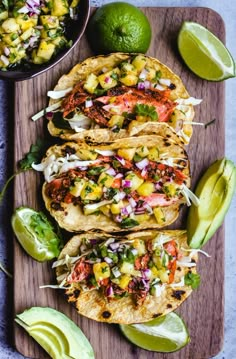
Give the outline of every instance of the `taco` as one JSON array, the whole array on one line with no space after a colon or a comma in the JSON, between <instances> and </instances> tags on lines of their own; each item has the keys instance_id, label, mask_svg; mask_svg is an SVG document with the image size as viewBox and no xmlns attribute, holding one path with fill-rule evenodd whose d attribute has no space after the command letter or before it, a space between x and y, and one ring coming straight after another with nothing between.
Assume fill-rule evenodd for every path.
<instances>
[{"instance_id":1,"label":"taco","mask_svg":"<svg viewBox=\"0 0 236 359\"><path fill-rule=\"evenodd\" d=\"M196 274L197 251L188 249L186 231L181 230L157 231L153 230L133 233L123 236L114 236L103 234L88 233L74 236L65 246L58 259L53 265L56 270L57 279L60 288L64 288L69 302L74 304L78 313L97 321L128 324L148 321L158 316L163 315L174 310L191 294L193 281L196 288L201 278Z\"/></svg>"},{"instance_id":2,"label":"taco","mask_svg":"<svg viewBox=\"0 0 236 359\"><path fill-rule=\"evenodd\" d=\"M198 104L199 100L190 98L180 78L158 60L141 54L133 54L116 53L105 56L92 57L77 65L66 75L62 76L54 90L47 93L51 98L48 108L55 109L47 115L49 120L48 127L50 134L68 140L82 140L88 143L107 143L119 138L124 138L139 135L156 134L171 138L180 143L188 143L192 134L192 128L191 123L194 116L193 104Z\"/></svg>"},{"instance_id":3,"label":"taco","mask_svg":"<svg viewBox=\"0 0 236 359\"><path fill-rule=\"evenodd\" d=\"M67 142L60 146L57 145L49 148L41 164L33 165L34 169L44 172L46 182L44 183L42 192L46 207L57 221L61 227L69 231L78 231L103 230L107 232L133 229L138 230L146 228L160 228L170 224L178 217L179 208L181 204L186 202L186 196L190 183L189 162L186 152L183 147L168 139L158 136L150 135L117 140L110 145L98 146L87 146L81 143Z\"/></svg>"}]
</instances>

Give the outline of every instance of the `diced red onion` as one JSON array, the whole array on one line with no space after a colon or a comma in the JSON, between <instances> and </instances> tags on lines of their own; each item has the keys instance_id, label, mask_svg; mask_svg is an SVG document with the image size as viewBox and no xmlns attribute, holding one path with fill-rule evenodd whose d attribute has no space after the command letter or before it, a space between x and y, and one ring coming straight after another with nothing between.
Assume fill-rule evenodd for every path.
<instances>
[{"instance_id":1,"label":"diced red onion","mask_svg":"<svg viewBox=\"0 0 236 359\"><path fill-rule=\"evenodd\" d=\"M143 285L145 290L148 291L150 287L149 282L142 278L141 281Z\"/></svg>"},{"instance_id":2,"label":"diced red onion","mask_svg":"<svg viewBox=\"0 0 236 359\"><path fill-rule=\"evenodd\" d=\"M150 279L151 274L151 270L147 268L148 269L144 269L142 272L144 278L146 279Z\"/></svg>"},{"instance_id":3,"label":"diced red onion","mask_svg":"<svg viewBox=\"0 0 236 359\"><path fill-rule=\"evenodd\" d=\"M151 86L151 82L146 80L145 79L144 84L145 89L149 89Z\"/></svg>"},{"instance_id":4,"label":"diced red onion","mask_svg":"<svg viewBox=\"0 0 236 359\"><path fill-rule=\"evenodd\" d=\"M124 199L126 196L125 192L119 192L113 197L113 201L114 199L116 202L120 202L119 201Z\"/></svg>"},{"instance_id":5,"label":"diced red onion","mask_svg":"<svg viewBox=\"0 0 236 359\"><path fill-rule=\"evenodd\" d=\"M143 82L139 82L137 86L138 89L140 90L144 90L145 88L144 83Z\"/></svg>"},{"instance_id":6,"label":"diced red onion","mask_svg":"<svg viewBox=\"0 0 236 359\"><path fill-rule=\"evenodd\" d=\"M132 181L130 180L122 180L122 187L127 188L133 187L132 186Z\"/></svg>"},{"instance_id":7,"label":"diced red onion","mask_svg":"<svg viewBox=\"0 0 236 359\"><path fill-rule=\"evenodd\" d=\"M85 108L88 108L93 106L93 101L91 100L86 100L85 103Z\"/></svg>"},{"instance_id":8,"label":"diced red onion","mask_svg":"<svg viewBox=\"0 0 236 359\"><path fill-rule=\"evenodd\" d=\"M146 80L148 72L146 69L143 69L140 74L139 77L140 79L145 80Z\"/></svg>"},{"instance_id":9,"label":"diced red onion","mask_svg":"<svg viewBox=\"0 0 236 359\"><path fill-rule=\"evenodd\" d=\"M132 248L134 249L131 249L132 254L135 256L138 254L138 250L136 248Z\"/></svg>"},{"instance_id":10,"label":"diced red onion","mask_svg":"<svg viewBox=\"0 0 236 359\"><path fill-rule=\"evenodd\" d=\"M148 213L152 214L153 212L152 208L148 203L144 203L143 206L148 212Z\"/></svg>"},{"instance_id":11,"label":"diced red onion","mask_svg":"<svg viewBox=\"0 0 236 359\"><path fill-rule=\"evenodd\" d=\"M163 186L163 183L159 181L160 182L155 183L155 189L157 190L161 190Z\"/></svg>"},{"instance_id":12,"label":"diced red onion","mask_svg":"<svg viewBox=\"0 0 236 359\"><path fill-rule=\"evenodd\" d=\"M135 166L136 164L136 168L137 167L141 170L145 168L149 163L149 160L146 158L144 158L144 159L138 162L136 162Z\"/></svg>"},{"instance_id":13,"label":"diced red onion","mask_svg":"<svg viewBox=\"0 0 236 359\"><path fill-rule=\"evenodd\" d=\"M165 90L165 88L159 84L158 84L154 87L158 90L161 91Z\"/></svg>"},{"instance_id":14,"label":"diced red onion","mask_svg":"<svg viewBox=\"0 0 236 359\"><path fill-rule=\"evenodd\" d=\"M49 112L47 113L46 113L45 117L50 120L51 119L53 118L53 112Z\"/></svg>"},{"instance_id":15,"label":"diced red onion","mask_svg":"<svg viewBox=\"0 0 236 359\"><path fill-rule=\"evenodd\" d=\"M111 285L107 287L106 290L106 295L107 297L111 297L114 296L114 291Z\"/></svg>"},{"instance_id":16,"label":"diced red onion","mask_svg":"<svg viewBox=\"0 0 236 359\"><path fill-rule=\"evenodd\" d=\"M131 196L128 200L132 208L135 208L137 205L136 201L135 201Z\"/></svg>"},{"instance_id":17,"label":"diced red onion","mask_svg":"<svg viewBox=\"0 0 236 359\"><path fill-rule=\"evenodd\" d=\"M118 155L114 157L124 166L126 162L125 163L125 159L120 156L118 156Z\"/></svg>"},{"instance_id":18,"label":"diced red onion","mask_svg":"<svg viewBox=\"0 0 236 359\"><path fill-rule=\"evenodd\" d=\"M108 175L115 176L116 174L115 170L111 167L107 170L106 171L106 172Z\"/></svg>"},{"instance_id":19,"label":"diced red onion","mask_svg":"<svg viewBox=\"0 0 236 359\"><path fill-rule=\"evenodd\" d=\"M30 11L29 10L27 6L23 6L23 7L17 10L18 13L26 14Z\"/></svg>"},{"instance_id":20,"label":"diced red onion","mask_svg":"<svg viewBox=\"0 0 236 359\"><path fill-rule=\"evenodd\" d=\"M5 46L4 49L4 53L7 57L10 53L10 52L9 48Z\"/></svg>"},{"instance_id":21,"label":"diced red onion","mask_svg":"<svg viewBox=\"0 0 236 359\"><path fill-rule=\"evenodd\" d=\"M116 179L123 178L123 174L119 173L115 176Z\"/></svg>"},{"instance_id":22,"label":"diced red onion","mask_svg":"<svg viewBox=\"0 0 236 359\"><path fill-rule=\"evenodd\" d=\"M132 207L129 205L125 207L124 207L121 209L121 213L124 215L128 215L132 213L133 211Z\"/></svg>"},{"instance_id":23,"label":"diced red onion","mask_svg":"<svg viewBox=\"0 0 236 359\"><path fill-rule=\"evenodd\" d=\"M159 83L162 85L167 86L167 87L171 85L171 81L172 80L168 79L161 78L160 80L159 78Z\"/></svg>"},{"instance_id":24,"label":"diced red onion","mask_svg":"<svg viewBox=\"0 0 236 359\"><path fill-rule=\"evenodd\" d=\"M145 178L147 174L147 170L145 167L141 172L141 176Z\"/></svg>"},{"instance_id":25,"label":"diced red onion","mask_svg":"<svg viewBox=\"0 0 236 359\"><path fill-rule=\"evenodd\" d=\"M109 83L110 81L110 77L105 77L105 83Z\"/></svg>"},{"instance_id":26,"label":"diced red onion","mask_svg":"<svg viewBox=\"0 0 236 359\"><path fill-rule=\"evenodd\" d=\"M116 217L115 215L115 221L119 223L123 222L122 221L122 219L121 215L117 215Z\"/></svg>"},{"instance_id":27,"label":"diced red onion","mask_svg":"<svg viewBox=\"0 0 236 359\"><path fill-rule=\"evenodd\" d=\"M113 242L115 243L112 243L109 245L112 250L115 250L119 248L119 243L117 242Z\"/></svg>"},{"instance_id":28,"label":"diced red onion","mask_svg":"<svg viewBox=\"0 0 236 359\"><path fill-rule=\"evenodd\" d=\"M89 168L86 166L79 166L79 169L83 171L85 171Z\"/></svg>"},{"instance_id":29,"label":"diced red onion","mask_svg":"<svg viewBox=\"0 0 236 359\"><path fill-rule=\"evenodd\" d=\"M90 242L92 245L96 245L98 242L98 240L96 239L91 239Z\"/></svg>"},{"instance_id":30,"label":"diced red onion","mask_svg":"<svg viewBox=\"0 0 236 359\"><path fill-rule=\"evenodd\" d=\"M107 257L104 257L104 261L108 264L111 264L113 262L111 258Z\"/></svg>"}]
</instances>

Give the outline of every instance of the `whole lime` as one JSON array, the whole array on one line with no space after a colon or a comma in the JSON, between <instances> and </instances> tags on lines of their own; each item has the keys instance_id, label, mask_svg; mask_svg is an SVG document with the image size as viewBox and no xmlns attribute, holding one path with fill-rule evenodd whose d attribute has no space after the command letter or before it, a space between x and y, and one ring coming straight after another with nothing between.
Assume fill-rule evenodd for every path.
<instances>
[{"instance_id":1,"label":"whole lime","mask_svg":"<svg viewBox=\"0 0 236 359\"><path fill-rule=\"evenodd\" d=\"M94 52L98 54L102 54L114 52L145 53L149 47L151 39L151 26L146 16L141 10L134 6L125 2L114 2L102 6L94 13L89 22L88 27L88 33L87 33L89 42Z\"/></svg>"}]
</instances>

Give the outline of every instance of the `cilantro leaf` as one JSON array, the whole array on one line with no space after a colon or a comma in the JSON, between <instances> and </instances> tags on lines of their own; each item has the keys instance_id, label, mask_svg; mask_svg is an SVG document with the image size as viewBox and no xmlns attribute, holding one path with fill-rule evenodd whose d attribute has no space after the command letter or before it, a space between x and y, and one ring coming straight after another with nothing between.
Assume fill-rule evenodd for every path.
<instances>
[{"instance_id":1,"label":"cilantro leaf","mask_svg":"<svg viewBox=\"0 0 236 359\"><path fill-rule=\"evenodd\" d=\"M27 170L33 168L31 167L33 163L39 163L45 153L46 149L47 149L49 144L48 142L41 139L38 139L35 144L32 144L29 151L22 160L19 161L19 166L21 170Z\"/></svg>"},{"instance_id":2,"label":"cilantro leaf","mask_svg":"<svg viewBox=\"0 0 236 359\"><path fill-rule=\"evenodd\" d=\"M121 228L131 228L135 226L139 225L139 222L133 219L129 218L126 218L122 220L120 224L121 226Z\"/></svg>"},{"instance_id":3,"label":"cilantro leaf","mask_svg":"<svg viewBox=\"0 0 236 359\"><path fill-rule=\"evenodd\" d=\"M136 115L145 116L146 116L150 117L153 121L158 120L158 115L154 106L151 106L143 104L138 104L136 105L135 106L134 111Z\"/></svg>"},{"instance_id":4,"label":"cilantro leaf","mask_svg":"<svg viewBox=\"0 0 236 359\"><path fill-rule=\"evenodd\" d=\"M192 289L197 289L200 284L200 276L201 275L197 274L191 272L189 272L185 275L184 279L185 285L188 285L192 287Z\"/></svg>"}]
</instances>

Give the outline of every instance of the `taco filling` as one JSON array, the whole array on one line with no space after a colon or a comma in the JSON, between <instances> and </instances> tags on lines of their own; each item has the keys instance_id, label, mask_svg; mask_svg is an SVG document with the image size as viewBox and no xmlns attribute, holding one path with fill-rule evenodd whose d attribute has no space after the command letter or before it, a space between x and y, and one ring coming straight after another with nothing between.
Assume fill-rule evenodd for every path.
<instances>
[{"instance_id":1,"label":"taco filling","mask_svg":"<svg viewBox=\"0 0 236 359\"><path fill-rule=\"evenodd\" d=\"M34 165L34 169L44 171L46 182L44 192L50 203L51 209L59 212L64 210L64 205L80 206L85 216L102 214L116 222L120 228L131 228L149 220L151 218L161 226L165 225L165 213L163 209L172 205L186 202L185 197L187 186L189 182L188 162L187 158L171 158L169 154L160 154L157 146L149 147L144 145L142 146L107 150L91 149L86 149L67 142L64 146L60 156L56 157L54 152L38 165Z\"/></svg>"},{"instance_id":2,"label":"taco filling","mask_svg":"<svg viewBox=\"0 0 236 359\"><path fill-rule=\"evenodd\" d=\"M160 127L171 125L171 131L166 128L164 130L171 134L176 131L182 141L188 143L191 133L191 124L194 114L192 106L202 101L190 98L180 79L165 66L155 59L150 58L144 55L130 55L117 53L107 56L88 59L83 63L72 69L71 73L62 77L54 91L49 91L48 94L52 99L49 104L58 101L57 109L48 112L47 117L50 121L49 130L52 135L58 135L64 138L70 138L69 134L77 133L79 135L70 137L74 139L83 137L82 131L104 129L111 131L110 139L132 136L141 131L163 131ZM73 86L66 88L67 83ZM97 139L92 137L94 141Z\"/></svg>"},{"instance_id":3,"label":"taco filling","mask_svg":"<svg viewBox=\"0 0 236 359\"><path fill-rule=\"evenodd\" d=\"M74 238L63 251L58 260L52 265L57 268L57 279L60 287L65 288L68 295L69 301L76 301L78 296L83 301L83 295L95 295L97 299L91 308L91 316L93 311L92 307L97 306L98 311L101 302L113 314L113 307L119 306L126 300L128 313L122 318L123 322L128 321L127 317L133 312L140 313L134 315L143 315L143 320L147 320L144 307L148 309L149 303L156 304L156 311L163 310L162 306L163 298L181 303L186 296L190 294L192 288L196 288L200 281L200 277L196 273L196 252L187 250L185 242L185 231L166 231L164 232L141 232L134 235L101 238L97 235L81 235L79 239ZM170 303L165 309L173 308ZM74 256L69 255L71 249L73 252ZM104 320L110 318L103 315ZM98 296L103 299L98 300ZM80 314L84 314L82 309ZM98 320L98 317L92 319ZM79 295L75 295L78 291Z\"/></svg>"}]
</instances>

